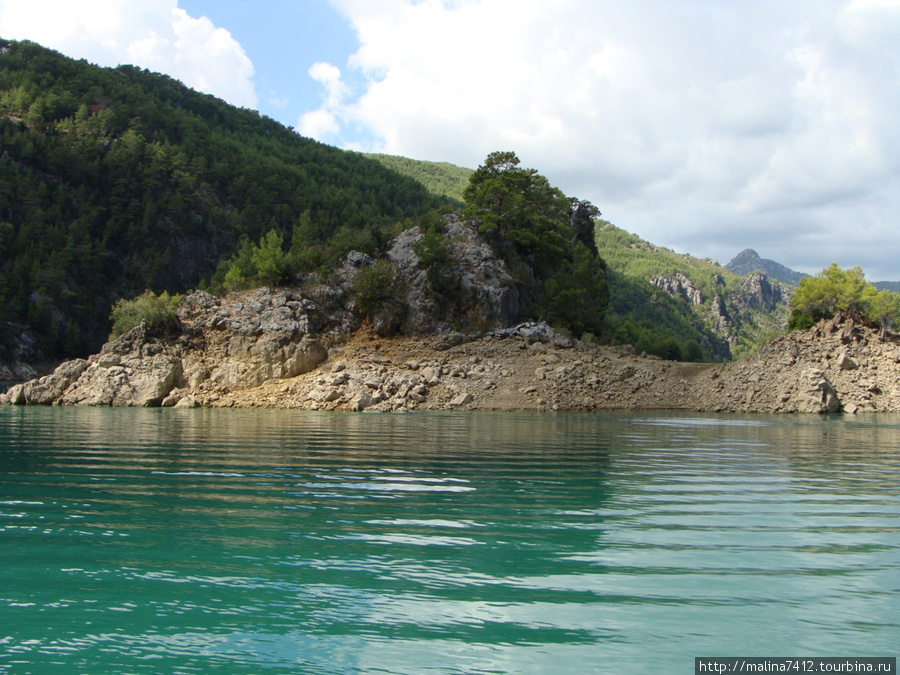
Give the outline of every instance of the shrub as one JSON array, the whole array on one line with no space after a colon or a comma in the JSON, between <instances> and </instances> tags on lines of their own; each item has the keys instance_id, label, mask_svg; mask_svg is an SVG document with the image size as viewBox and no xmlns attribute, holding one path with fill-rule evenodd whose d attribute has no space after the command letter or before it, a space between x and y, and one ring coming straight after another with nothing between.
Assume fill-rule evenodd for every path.
<instances>
[{"instance_id":1,"label":"shrub","mask_svg":"<svg viewBox=\"0 0 900 675\"><path fill-rule=\"evenodd\" d=\"M380 259L372 265L360 268L351 287L350 292L356 304L357 310L364 316L371 319L382 307L394 299L394 268L388 260Z\"/></svg>"},{"instance_id":2,"label":"shrub","mask_svg":"<svg viewBox=\"0 0 900 675\"><path fill-rule=\"evenodd\" d=\"M170 295L165 291L158 296L148 289L143 294L131 300L121 299L114 304L111 312L112 328L108 339L113 340L145 321L150 330L162 330L174 326L176 322L175 314L183 298L180 294Z\"/></svg>"}]
</instances>

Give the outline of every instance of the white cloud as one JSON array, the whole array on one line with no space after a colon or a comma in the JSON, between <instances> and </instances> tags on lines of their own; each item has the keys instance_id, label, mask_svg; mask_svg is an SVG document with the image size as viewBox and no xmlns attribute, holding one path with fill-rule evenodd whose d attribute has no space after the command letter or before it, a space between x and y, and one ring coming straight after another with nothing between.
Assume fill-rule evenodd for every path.
<instances>
[{"instance_id":1,"label":"white cloud","mask_svg":"<svg viewBox=\"0 0 900 675\"><path fill-rule=\"evenodd\" d=\"M660 244L726 261L743 247L754 246L765 256L813 272L834 260L843 265L862 264L872 276L900 279L900 253L891 222L900 205L900 41L900 3L895 0L760 0L751 4L709 0L619 2L612 0L333 0L356 29L360 46L342 80L335 70L317 75L327 89L319 129L331 138L350 138L360 128L376 139L370 145L391 153L476 167L491 150L511 149L568 193L592 200L614 222ZM348 83L362 81L362 91L351 95Z\"/></svg>"},{"instance_id":2,"label":"white cloud","mask_svg":"<svg viewBox=\"0 0 900 675\"><path fill-rule=\"evenodd\" d=\"M330 63L322 62L316 62L310 67L308 72L310 77L324 86L326 91L325 106L329 108L334 108L340 105L345 95L345 87L341 79L341 73L340 69Z\"/></svg>"},{"instance_id":3,"label":"white cloud","mask_svg":"<svg viewBox=\"0 0 900 675\"><path fill-rule=\"evenodd\" d=\"M323 141L340 132L340 127L334 114L325 109L318 109L304 114L300 119L298 130L300 134Z\"/></svg>"},{"instance_id":4,"label":"white cloud","mask_svg":"<svg viewBox=\"0 0 900 675\"><path fill-rule=\"evenodd\" d=\"M207 17L193 18L177 6L177 0L87 0L80 2L65 0L0 0L0 35L8 39L28 39L76 58L83 58L103 66L112 66L128 63L171 75L191 87L219 97L235 105L252 108L257 107L257 98L252 80L254 68L246 53L226 29L215 27Z\"/></svg>"}]
</instances>

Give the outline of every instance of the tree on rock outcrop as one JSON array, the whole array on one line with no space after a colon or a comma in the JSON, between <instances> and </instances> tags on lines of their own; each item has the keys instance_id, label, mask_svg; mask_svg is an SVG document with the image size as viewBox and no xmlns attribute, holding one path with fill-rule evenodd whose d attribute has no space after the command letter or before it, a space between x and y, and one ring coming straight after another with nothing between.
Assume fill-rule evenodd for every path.
<instances>
[{"instance_id":1,"label":"tree on rock outcrop","mask_svg":"<svg viewBox=\"0 0 900 675\"><path fill-rule=\"evenodd\" d=\"M473 174L464 194L467 206L466 215L481 220L480 230L491 238L498 247L507 241L520 249L530 249L537 246L544 248L546 254L563 255L566 244L565 229L569 215L570 201L558 188L552 187L546 178L533 169L519 168L520 159L512 152L493 152Z\"/></svg>"},{"instance_id":2,"label":"tree on rock outcrop","mask_svg":"<svg viewBox=\"0 0 900 675\"><path fill-rule=\"evenodd\" d=\"M464 216L480 221L479 228L497 252L508 264L526 306L531 305L532 313L578 335L587 332L598 334L602 331L602 320L608 304L605 265L599 257L594 238L594 220L601 212L589 202L568 197L535 170L522 168L514 151L492 152L471 177L464 194L467 207Z\"/></svg>"},{"instance_id":3,"label":"tree on rock outcrop","mask_svg":"<svg viewBox=\"0 0 900 675\"><path fill-rule=\"evenodd\" d=\"M870 319L878 324L880 328L880 337L883 341L885 332L889 326L900 318L900 294L884 289L873 296L869 305L868 314Z\"/></svg>"},{"instance_id":4,"label":"tree on rock outcrop","mask_svg":"<svg viewBox=\"0 0 900 675\"><path fill-rule=\"evenodd\" d=\"M863 270L858 266L845 270L833 263L817 275L804 277L790 302L792 311L789 327L793 329L805 329L822 319L829 319L839 314L856 322L876 324L881 328L882 338L887 327L900 318L900 295L887 290L879 292L872 283L866 282Z\"/></svg>"},{"instance_id":5,"label":"tree on rock outcrop","mask_svg":"<svg viewBox=\"0 0 900 675\"><path fill-rule=\"evenodd\" d=\"M261 239L259 245L254 247L251 255L251 259L256 268L258 281L266 286L271 290L282 281L288 271L288 260L282 248L283 244L283 237L277 230L272 229Z\"/></svg>"}]
</instances>

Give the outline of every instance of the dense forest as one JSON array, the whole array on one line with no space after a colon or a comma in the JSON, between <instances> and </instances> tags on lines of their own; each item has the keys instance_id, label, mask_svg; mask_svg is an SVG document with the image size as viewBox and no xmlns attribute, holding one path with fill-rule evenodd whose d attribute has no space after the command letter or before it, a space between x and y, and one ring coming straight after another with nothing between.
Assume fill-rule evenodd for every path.
<instances>
[{"instance_id":1,"label":"dense forest","mask_svg":"<svg viewBox=\"0 0 900 675\"><path fill-rule=\"evenodd\" d=\"M119 298L136 296L147 288L175 293L200 285L244 242L259 240L268 232L316 249L320 260L334 259L350 249L375 250L414 218L442 206L418 181L397 174L373 159L315 142L253 111L235 108L209 95L199 94L169 77L130 66L103 68L69 58L30 42L0 42L0 358L51 358L84 354L97 348L108 335L110 306Z\"/></svg>"}]
</instances>

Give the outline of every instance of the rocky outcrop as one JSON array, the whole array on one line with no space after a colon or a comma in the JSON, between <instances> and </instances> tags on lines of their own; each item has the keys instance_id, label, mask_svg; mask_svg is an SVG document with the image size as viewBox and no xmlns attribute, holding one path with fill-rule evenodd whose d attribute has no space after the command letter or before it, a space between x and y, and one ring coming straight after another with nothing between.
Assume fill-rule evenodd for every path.
<instances>
[{"instance_id":1,"label":"rocky outcrop","mask_svg":"<svg viewBox=\"0 0 900 675\"><path fill-rule=\"evenodd\" d=\"M763 272L754 272L747 275L741 282L741 297L748 308L764 310L770 312L775 311L777 307L785 305L789 299L789 295L781 284L771 282Z\"/></svg>"},{"instance_id":2,"label":"rocky outcrop","mask_svg":"<svg viewBox=\"0 0 900 675\"><path fill-rule=\"evenodd\" d=\"M138 352L122 358L116 356L99 359L88 366L79 378L69 386L58 400L63 405L138 407L149 407L158 406L179 380L182 373L181 364L177 357L164 354L143 355Z\"/></svg>"},{"instance_id":3,"label":"rocky outcrop","mask_svg":"<svg viewBox=\"0 0 900 675\"><path fill-rule=\"evenodd\" d=\"M900 344L895 334L882 341L877 330L838 320L824 321L809 331L797 331L777 339L747 359L727 364L695 381L694 386L701 398L710 404L704 409L733 412L824 413L842 412L900 412Z\"/></svg>"},{"instance_id":4,"label":"rocky outcrop","mask_svg":"<svg viewBox=\"0 0 900 675\"><path fill-rule=\"evenodd\" d=\"M729 288L721 274L713 274L709 283L701 284L706 290L706 295L687 275L680 273L650 278L650 283L686 305L688 309L702 319L715 336L721 339L721 344L706 344L707 350L716 358L730 359L741 348L746 349L747 337L758 336L762 332L781 330L786 327L790 294L788 287L767 277L764 272L753 272L744 277L737 288Z\"/></svg>"},{"instance_id":5,"label":"rocky outcrop","mask_svg":"<svg viewBox=\"0 0 900 675\"><path fill-rule=\"evenodd\" d=\"M144 323L104 346L100 353L87 360L74 360L62 364L52 374L11 388L4 397L11 404L41 404L140 407L178 404L182 398L200 395L210 391L223 392L234 388L253 387L273 379L291 378L310 371L327 358L327 351L319 332L327 328L330 322L318 314L316 306L292 293L260 290L249 294L234 295L224 302L204 292L197 292L186 297L178 311L180 331L170 335L152 335Z\"/></svg>"},{"instance_id":6,"label":"rocky outcrop","mask_svg":"<svg viewBox=\"0 0 900 675\"><path fill-rule=\"evenodd\" d=\"M687 277L681 273L677 273L672 277L655 277L650 279L650 283L660 288L673 297L678 298L695 306L702 305L704 299L700 290L694 287L693 282Z\"/></svg>"},{"instance_id":7,"label":"rocky outcrop","mask_svg":"<svg viewBox=\"0 0 900 675\"><path fill-rule=\"evenodd\" d=\"M52 374L14 386L6 393L13 404L20 404L43 405L52 403L61 397L65 392L81 375L90 363L82 358L62 363Z\"/></svg>"},{"instance_id":8,"label":"rocky outcrop","mask_svg":"<svg viewBox=\"0 0 900 675\"><path fill-rule=\"evenodd\" d=\"M213 386L226 389L258 385L268 380L290 378L312 370L327 357L327 349L318 336L337 320L324 316L313 302L290 291L271 292L261 289L249 294L233 294L224 302L204 292L197 292L186 297L176 314L183 332L179 340L185 384L193 389L202 388L208 381Z\"/></svg>"},{"instance_id":9,"label":"rocky outcrop","mask_svg":"<svg viewBox=\"0 0 900 675\"><path fill-rule=\"evenodd\" d=\"M744 276L759 271L770 277L790 286L797 286L799 282L805 275L790 269L772 260L762 259L754 249L745 249L725 266L737 275Z\"/></svg>"},{"instance_id":10,"label":"rocky outcrop","mask_svg":"<svg viewBox=\"0 0 900 675\"><path fill-rule=\"evenodd\" d=\"M497 256L472 225L451 216L442 235L448 258L447 262L434 270L432 280L419 265L415 246L422 236L418 226L405 231L395 239L388 253L388 259L396 266L397 286L406 310L398 331L407 334L427 334L447 332L456 324L499 326L506 329L519 321L520 299L516 285L505 262Z\"/></svg>"},{"instance_id":11,"label":"rocky outcrop","mask_svg":"<svg viewBox=\"0 0 900 675\"><path fill-rule=\"evenodd\" d=\"M174 353L173 346L147 336L146 324L142 324L118 339L105 345L101 353L88 360L78 359L62 363L52 374L10 388L5 397L13 404L44 405L48 404L142 407L159 405L164 397L180 380L182 373L181 361Z\"/></svg>"},{"instance_id":12,"label":"rocky outcrop","mask_svg":"<svg viewBox=\"0 0 900 675\"><path fill-rule=\"evenodd\" d=\"M303 290L260 290L219 298L201 291L185 297L177 312L177 329L170 335L151 335L144 324L103 347L101 354L64 364L50 375L13 387L3 399L16 404L147 406L208 405L234 390L258 387L264 383L295 378L314 370L329 357L329 347L345 340L361 327L353 305L353 286L360 272L375 263L370 256L353 250L336 272L333 283L311 283ZM427 273L419 264L417 245L423 234L415 227L394 239L387 255L394 277L392 295L366 317L378 335L409 334L439 336L435 349L448 348L463 340L452 327L507 328L517 323L520 309L518 290L504 261L496 256L474 227L450 216L442 231L440 246L446 255L442 263ZM400 390L415 403L423 394L418 389L422 382L399 382L374 392L370 381L354 394L355 408L369 408ZM310 393L310 402L338 400L332 394Z\"/></svg>"}]
</instances>

